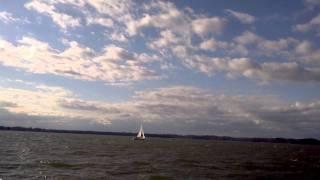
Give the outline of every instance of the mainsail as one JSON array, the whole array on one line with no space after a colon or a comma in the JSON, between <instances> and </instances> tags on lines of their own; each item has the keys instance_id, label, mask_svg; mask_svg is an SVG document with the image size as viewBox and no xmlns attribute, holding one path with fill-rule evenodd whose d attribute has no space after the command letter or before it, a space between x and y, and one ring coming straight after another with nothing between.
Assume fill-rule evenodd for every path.
<instances>
[{"instance_id":1,"label":"mainsail","mask_svg":"<svg viewBox=\"0 0 320 180\"><path fill-rule=\"evenodd\" d=\"M138 139L145 139L145 137L142 125L141 124L140 129L136 137Z\"/></svg>"}]
</instances>

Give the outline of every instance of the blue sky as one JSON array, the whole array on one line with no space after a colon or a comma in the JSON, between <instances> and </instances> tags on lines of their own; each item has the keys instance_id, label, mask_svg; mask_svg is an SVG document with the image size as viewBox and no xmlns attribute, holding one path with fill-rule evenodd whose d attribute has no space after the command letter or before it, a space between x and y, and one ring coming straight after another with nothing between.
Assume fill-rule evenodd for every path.
<instances>
[{"instance_id":1,"label":"blue sky","mask_svg":"<svg viewBox=\"0 0 320 180\"><path fill-rule=\"evenodd\" d=\"M66 129L110 131L136 131L140 123L144 124L147 133L208 134L233 136L284 137L311 137L320 138L318 130L320 126L320 13L320 0L278 1L263 0L231 1L188 1L62 0L3 0L0 6L0 125Z\"/></svg>"}]
</instances>

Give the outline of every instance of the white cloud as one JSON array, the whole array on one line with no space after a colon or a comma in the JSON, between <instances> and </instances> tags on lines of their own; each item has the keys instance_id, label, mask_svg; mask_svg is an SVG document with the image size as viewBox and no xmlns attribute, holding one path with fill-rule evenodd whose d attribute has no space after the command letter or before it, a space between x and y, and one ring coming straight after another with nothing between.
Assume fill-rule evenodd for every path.
<instances>
[{"instance_id":1,"label":"white cloud","mask_svg":"<svg viewBox=\"0 0 320 180\"><path fill-rule=\"evenodd\" d=\"M109 16L113 18L121 18L126 15L129 14L134 3L130 1L122 0L110 0L106 1L102 0L89 0L84 2L88 3L87 4L95 8L100 14L104 14Z\"/></svg>"},{"instance_id":2,"label":"white cloud","mask_svg":"<svg viewBox=\"0 0 320 180\"><path fill-rule=\"evenodd\" d=\"M234 42L230 43L215 40L213 38L201 41L198 48L190 43L189 39L181 37L178 33L173 32L169 30L165 30L160 32L161 37L148 45L153 49L167 53L171 53L175 56L188 68L199 71L211 76L218 72L223 72L230 78L243 77L257 81L259 83L267 83L271 81L311 82L318 82L320 77L319 70L315 67L309 67L297 62L302 62L303 57L297 55L293 61L285 62L274 62L254 61L247 57L249 56L258 57L262 55L265 56L272 56L287 59L295 54L295 52L301 42L293 38L283 38L275 40L269 40L257 35L253 32L247 31L239 36L234 38ZM198 51L200 49L210 51L221 50L226 51L230 55L239 55L246 58L231 58L227 56L212 56L204 55ZM308 59L314 59L318 57L318 53L313 53Z\"/></svg>"},{"instance_id":3,"label":"white cloud","mask_svg":"<svg viewBox=\"0 0 320 180\"><path fill-rule=\"evenodd\" d=\"M136 105L142 112L139 118L145 119L149 121L163 125L170 124L173 126L177 123L179 128L184 128L188 129L192 126L192 131L197 133L226 135L224 133L230 134L232 130L238 130L242 136L247 135L246 128L251 128L251 136L260 136L266 132L270 136L274 136L278 134L293 136L308 136L306 131L300 134L296 132L295 128L299 126L307 129L317 125L314 123L315 117L319 115L319 102L305 103L301 102L296 106L297 103L290 104L280 100L276 97L268 96L228 96L221 94L215 94L200 88L184 86L174 86L176 87L161 88L142 92L138 92L135 101ZM310 123L308 127L300 126L302 118L306 122ZM312 128L311 132L317 134L316 128ZM309 114L308 118L306 121L305 113ZM290 120L292 116L296 117L294 121ZM206 131L204 127L211 127Z\"/></svg>"},{"instance_id":4,"label":"white cloud","mask_svg":"<svg viewBox=\"0 0 320 180\"><path fill-rule=\"evenodd\" d=\"M128 84L138 80L159 78L155 70L167 69L174 58L181 62L184 66L193 70L199 71L211 76L218 72L224 72L227 77L235 78L241 76L251 79L257 79L261 81L279 80L290 81L318 81L318 71L316 66L312 67L309 65L318 65L320 52L299 40L289 37L273 39L268 39L252 32L246 31L229 41L222 41L227 19L223 17L201 14L188 7L178 8L174 3L166 1L154 1L138 4L133 1L74 0L70 1L62 0L55 0L46 1L34 0L24 5L28 8L52 17L54 21L64 29L80 25L71 21L75 20L83 21L89 24L99 24L104 26L105 37L122 44L128 43L129 48L138 37L142 39L148 49L157 55L146 55L142 53L129 52L121 47L107 45L100 53L88 48L75 45L71 48L60 51L44 46L44 52L31 53L24 45L23 54L27 59L17 61L23 57L10 52L13 57L20 56L15 61L2 63L5 65L22 68L32 72L57 74L73 78L92 80L101 80L108 84ZM38 59L44 59L45 52L50 52L49 58L57 56L63 59L53 67L48 68L43 63L47 60L37 61L37 66L33 65L34 60L28 64L29 59L37 54ZM256 22L256 17L246 13L227 9L226 12L243 23L250 24ZM65 14L69 11L58 12L60 4L79 9L80 18ZM230 64L243 61L232 61L236 59L249 59L249 64L253 66L241 69L233 68ZM317 26L317 16L308 23L301 25L302 29L310 30ZM277 64L286 72L272 74L271 72L276 71L273 63ZM71 17L64 20L57 14L64 14ZM148 63L155 63L160 66L149 66ZM10 45L22 47L22 41L17 45ZM72 67L70 58L76 64ZM305 2L313 4L313 0ZM6 55L11 50L6 50ZM38 49L34 47L29 49Z\"/></svg>"},{"instance_id":5,"label":"white cloud","mask_svg":"<svg viewBox=\"0 0 320 180\"><path fill-rule=\"evenodd\" d=\"M11 13L5 11L1 11L0 14L0 21L4 22L5 23L9 23L19 21L19 19L14 17Z\"/></svg>"},{"instance_id":6,"label":"white cloud","mask_svg":"<svg viewBox=\"0 0 320 180\"><path fill-rule=\"evenodd\" d=\"M126 25L128 34L132 36L135 35L143 29L146 28L150 27L162 29L170 29L177 32L182 32L189 29L188 25L189 17L185 15L183 11L178 10L173 3L167 2L157 1L159 2L153 2L148 5L144 8L148 11L143 13L142 17L137 18L135 19L131 17L124 22ZM152 10L158 11L158 13L151 13Z\"/></svg>"},{"instance_id":7,"label":"white cloud","mask_svg":"<svg viewBox=\"0 0 320 180\"><path fill-rule=\"evenodd\" d=\"M245 31L240 35L234 38L234 40L235 44L231 43L231 52L237 54L243 55L245 56L249 55L249 50L252 56L253 55L261 55L270 56L281 55L286 56L289 54L288 50L293 50L292 48L296 46L299 42L298 40L290 37L286 38L282 38L275 40L270 40L262 37L254 33L249 31Z\"/></svg>"},{"instance_id":8,"label":"white cloud","mask_svg":"<svg viewBox=\"0 0 320 180\"><path fill-rule=\"evenodd\" d=\"M149 46L153 49L161 49L165 48L179 44L183 43L182 39L176 34L172 31L168 30L165 30L160 32L160 38L157 39L149 43Z\"/></svg>"},{"instance_id":9,"label":"white cloud","mask_svg":"<svg viewBox=\"0 0 320 180\"><path fill-rule=\"evenodd\" d=\"M295 26L294 25L294 30L301 32L305 32L312 31L314 30L318 32L317 30L320 28L320 14L317 15L317 16L313 18L308 22L303 24L299 24Z\"/></svg>"},{"instance_id":10,"label":"white cloud","mask_svg":"<svg viewBox=\"0 0 320 180\"><path fill-rule=\"evenodd\" d=\"M312 45L312 43L308 41L304 41L300 43L299 43L295 49L295 50L298 54L302 54L304 55L308 54L313 50Z\"/></svg>"},{"instance_id":11,"label":"white cloud","mask_svg":"<svg viewBox=\"0 0 320 180\"><path fill-rule=\"evenodd\" d=\"M75 101L77 100L74 99L78 97L72 92L68 90L61 87L51 86L44 85L44 84L29 83L25 85L27 85L28 89L14 88L8 88L0 87L0 92L3 96L0 97L0 102L7 102L5 103L0 103L0 108L1 112L4 109L9 112L13 116L9 119L0 119L2 122L9 121L13 121L22 117L23 120L18 121L15 125L26 124L22 121L33 121L36 117L40 117L44 119L47 119L47 123L56 126L60 124L66 124L71 119L78 119L79 122L83 119L88 119L89 121L93 121L102 124L110 124L110 121L107 120L103 114L95 112L83 110L81 111L74 111L64 107L65 106L61 106L61 102ZM30 126L39 127L39 123L35 123L33 124L29 124ZM73 122L75 126L78 122ZM84 101L79 100L76 101L84 102ZM91 103L88 100L86 103Z\"/></svg>"},{"instance_id":12,"label":"white cloud","mask_svg":"<svg viewBox=\"0 0 320 180\"><path fill-rule=\"evenodd\" d=\"M233 39L236 41L236 42L242 45L252 44L257 42L261 40L261 39L262 38L257 35L249 31L245 31L245 32Z\"/></svg>"},{"instance_id":13,"label":"white cloud","mask_svg":"<svg viewBox=\"0 0 320 180\"><path fill-rule=\"evenodd\" d=\"M236 18L240 21L245 24L251 24L255 22L256 18L253 16L246 13L244 13L228 9L226 11L232 15L232 16Z\"/></svg>"},{"instance_id":14,"label":"white cloud","mask_svg":"<svg viewBox=\"0 0 320 180\"><path fill-rule=\"evenodd\" d=\"M106 59L116 61L124 59L134 59L133 54L129 53L124 49L120 47L113 45L109 45L104 48L104 54L98 58L104 59ZM98 59L96 60L99 61Z\"/></svg>"},{"instance_id":15,"label":"white cloud","mask_svg":"<svg viewBox=\"0 0 320 180\"><path fill-rule=\"evenodd\" d=\"M214 39L208 39L210 40L203 41L200 45L200 49L212 51L216 51L216 50L221 48L222 49L226 49L228 47L228 43L227 42L219 41L218 41Z\"/></svg>"},{"instance_id":16,"label":"white cloud","mask_svg":"<svg viewBox=\"0 0 320 180\"><path fill-rule=\"evenodd\" d=\"M114 32L112 33L110 38L113 40L121 42L127 42L128 40L128 38L122 33Z\"/></svg>"},{"instance_id":17,"label":"white cloud","mask_svg":"<svg viewBox=\"0 0 320 180\"><path fill-rule=\"evenodd\" d=\"M209 34L209 33L213 33L213 34L217 33L217 34L221 33L227 21L222 18L216 17L212 17L210 18L199 18L192 21L192 28L195 33L203 37Z\"/></svg>"},{"instance_id":18,"label":"white cloud","mask_svg":"<svg viewBox=\"0 0 320 180\"><path fill-rule=\"evenodd\" d=\"M96 17L88 17L87 19L87 23L90 24L97 24L107 27L112 27L113 25L113 20L108 18Z\"/></svg>"},{"instance_id":19,"label":"white cloud","mask_svg":"<svg viewBox=\"0 0 320 180\"><path fill-rule=\"evenodd\" d=\"M314 44L309 41L306 40L301 42L295 47L293 57L290 58L294 59L298 59L296 60L298 61L305 64L312 65L318 67L320 64L320 49L316 49L314 46Z\"/></svg>"},{"instance_id":20,"label":"white cloud","mask_svg":"<svg viewBox=\"0 0 320 180\"><path fill-rule=\"evenodd\" d=\"M79 18L76 18L67 14L63 13L57 11L54 5L46 3L46 1L34 0L31 1L25 4L25 7L30 10L34 10L40 13L44 14L48 16L58 25L63 29L65 29L69 27L74 27L81 26L81 23Z\"/></svg>"},{"instance_id":21,"label":"white cloud","mask_svg":"<svg viewBox=\"0 0 320 180\"><path fill-rule=\"evenodd\" d=\"M248 57L250 51L250 56L257 57L262 56L270 56L286 58L290 57L294 52L299 43L299 41L293 38L283 38L275 40L269 40L259 36L252 32L247 31L239 36L234 38L234 42L230 43L216 40L212 38L201 41L198 47L191 44L188 38L182 38L179 34L168 30L160 32L161 37L148 45L153 49L158 50L168 53L171 53L181 61L188 68L199 71L211 76L218 72L223 72L230 78L243 77L257 81L259 83L266 83L272 81L281 81L302 82L319 81L320 74L316 67L310 68L299 63L299 59L296 59L292 62L274 62L254 61L249 58ZM205 55L198 49L209 51L215 51L218 49L229 53L224 56L219 56ZM231 58L227 55L233 55L231 54L241 55L240 58Z\"/></svg>"},{"instance_id":22,"label":"white cloud","mask_svg":"<svg viewBox=\"0 0 320 180\"><path fill-rule=\"evenodd\" d=\"M295 62L287 62L283 63L279 62L263 62L253 61L248 58L231 58L225 57L221 58L217 57L199 56L193 56L191 61L185 61L188 65L188 67L198 70L210 76L217 72L224 72L229 78L244 77L257 81L259 83L267 83L271 81L280 81L303 82L320 82L320 70L317 68L311 68L305 67Z\"/></svg>"},{"instance_id":23,"label":"white cloud","mask_svg":"<svg viewBox=\"0 0 320 180\"><path fill-rule=\"evenodd\" d=\"M2 95L0 98L0 101L4 101L14 103L16 106L10 106L5 109L10 110L8 111L15 113L22 113L30 115L44 115L48 116L52 115L57 116L62 116L65 114L59 110L62 110L57 107L56 102L58 99L67 97L67 96L72 94L72 93L60 87L49 87L44 85L40 85L37 87L33 87L36 89L31 90L12 88L0 88L0 91Z\"/></svg>"},{"instance_id":24,"label":"white cloud","mask_svg":"<svg viewBox=\"0 0 320 180\"><path fill-rule=\"evenodd\" d=\"M26 70L35 73L48 73L77 79L90 80L99 80L107 82L130 82L145 79L150 79L159 78L157 73L145 67L146 60L146 56L141 56L144 54L131 53L119 47L111 45L110 46L106 46L102 52L96 52L89 48L83 47L76 42L69 42L69 47L62 51L54 50L49 44L29 37L23 37L16 45L4 40L0 40L0 63L5 66L13 67Z\"/></svg>"},{"instance_id":25,"label":"white cloud","mask_svg":"<svg viewBox=\"0 0 320 180\"><path fill-rule=\"evenodd\" d=\"M69 128L74 128L79 123L84 123L82 119L87 119L84 126L94 123L102 124L114 131L117 125L121 124L122 131L133 131L129 127L137 121L143 121L148 127L149 131L160 133L174 133L187 134L191 132L194 134L209 134L243 136L266 136L271 137L275 136L304 137L311 135L315 137L320 136L317 130L319 128L316 120L320 113L320 101L306 102L300 102L288 103L274 96L240 95L229 96L222 94L215 94L208 90L189 86L174 86L141 91L137 91L133 97L126 102L114 103L92 100L86 100L78 98L74 93L60 87L49 86L41 84L29 83L31 89L5 88L1 86L0 91L4 96L0 96L0 111L4 109L11 113L12 118L6 119L0 112L0 120L9 124L17 126L29 122L28 126L38 127L42 125L40 121L33 121L39 117L46 119L47 123L54 127L58 125L62 127L68 125L71 118L73 125ZM297 132L295 127L301 127L302 131ZM247 60L241 60L240 67ZM13 119L20 119L18 122ZM236 131L239 134L232 134ZM248 127L252 130L247 131Z\"/></svg>"}]
</instances>

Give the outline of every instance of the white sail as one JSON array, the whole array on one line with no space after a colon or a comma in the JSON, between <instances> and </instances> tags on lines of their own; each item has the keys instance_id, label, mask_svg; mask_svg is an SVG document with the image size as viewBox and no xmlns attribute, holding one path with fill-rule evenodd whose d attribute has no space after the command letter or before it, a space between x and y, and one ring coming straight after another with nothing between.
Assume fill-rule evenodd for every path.
<instances>
[{"instance_id":1,"label":"white sail","mask_svg":"<svg viewBox=\"0 0 320 180\"><path fill-rule=\"evenodd\" d=\"M142 125L141 124L140 129L136 137L140 139L145 139L145 137Z\"/></svg>"},{"instance_id":2,"label":"white sail","mask_svg":"<svg viewBox=\"0 0 320 180\"><path fill-rule=\"evenodd\" d=\"M140 126L140 129L137 135L137 137L141 137L142 133L142 126Z\"/></svg>"}]
</instances>

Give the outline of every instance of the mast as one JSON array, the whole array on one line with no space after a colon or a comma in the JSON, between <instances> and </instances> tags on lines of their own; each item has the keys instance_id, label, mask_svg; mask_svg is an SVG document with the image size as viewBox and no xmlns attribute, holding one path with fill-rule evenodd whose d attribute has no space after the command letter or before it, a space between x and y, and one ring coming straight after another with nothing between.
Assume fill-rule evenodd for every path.
<instances>
[{"instance_id":1,"label":"mast","mask_svg":"<svg viewBox=\"0 0 320 180\"><path fill-rule=\"evenodd\" d=\"M142 125L141 126L140 130L143 140L145 137Z\"/></svg>"}]
</instances>

